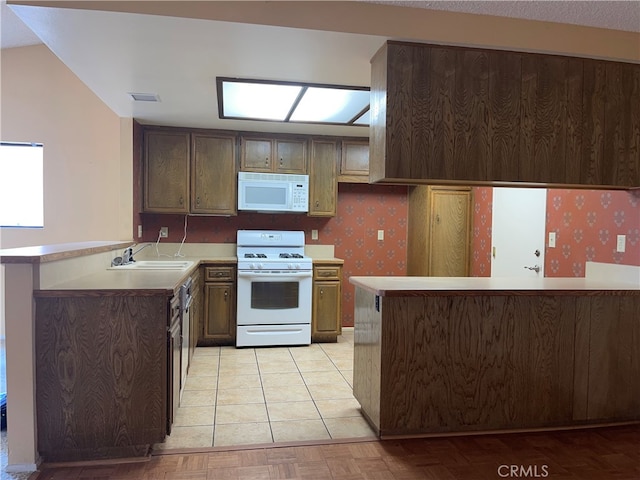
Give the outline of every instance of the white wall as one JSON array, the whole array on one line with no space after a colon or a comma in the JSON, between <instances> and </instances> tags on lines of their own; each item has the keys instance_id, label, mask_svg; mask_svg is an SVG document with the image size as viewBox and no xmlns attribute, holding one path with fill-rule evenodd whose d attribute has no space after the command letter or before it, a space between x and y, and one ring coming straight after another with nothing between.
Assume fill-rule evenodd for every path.
<instances>
[{"instance_id":1,"label":"white wall","mask_svg":"<svg viewBox=\"0 0 640 480\"><path fill-rule=\"evenodd\" d=\"M0 229L0 248L6 248L94 240L127 240L131 238L132 222L132 119L119 117L94 94L44 45L2 49L0 56L0 139L4 141L39 142L44 144L44 229ZM4 267L0 267L0 336L4 337Z\"/></svg>"},{"instance_id":2,"label":"white wall","mask_svg":"<svg viewBox=\"0 0 640 480\"><path fill-rule=\"evenodd\" d=\"M129 239L131 235L132 205L131 162L132 156L131 119L121 119L97 97L44 45L1 50L0 138L4 141L31 141L44 143L44 181L45 225L43 229L2 229L1 248L90 240Z\"/></svg>"}]
</instances>

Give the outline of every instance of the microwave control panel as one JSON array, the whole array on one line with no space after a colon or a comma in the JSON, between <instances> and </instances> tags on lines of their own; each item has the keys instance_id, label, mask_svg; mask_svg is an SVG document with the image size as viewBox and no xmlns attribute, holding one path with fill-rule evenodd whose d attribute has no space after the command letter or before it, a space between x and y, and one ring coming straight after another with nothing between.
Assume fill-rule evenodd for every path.
<instances>
[{"instance_id":1,"label":"microwave control panel","mask_svg":"<svg viewBox=\"0 0 640 480\"><path fill-rule=\"evenodd\" d=\"M303 211L307 211L308 205L308 186L304 184L300 183L295 183L292 187L292 204L293 210Z\"/></svg>"}]
</instances>

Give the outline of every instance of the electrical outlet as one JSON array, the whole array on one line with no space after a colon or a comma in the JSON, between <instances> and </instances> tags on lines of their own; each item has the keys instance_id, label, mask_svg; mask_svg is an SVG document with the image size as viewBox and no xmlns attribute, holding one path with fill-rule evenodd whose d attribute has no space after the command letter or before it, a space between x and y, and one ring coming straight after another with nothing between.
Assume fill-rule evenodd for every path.
<instances>
[{"instance_id":1,"label":"electrical outlet","mask_svg":"<svg viewBox=\"0 0 640 480\"><path fill-rule=\"evenodd\" d=\"M311 239L314 240L318 240L318 230L316 229L312 229L311 234Z\"/></svg>"},{"instance_id":2,"label":"electrical outlet","mask_svg":"<svg viewBox=\"0 0 640 480\"><path fill-rule=\"evenodd\" d=\"M617 246L616 251L620 253L621 253L625 252L626 246L626 235L617 235Z\"/></svg>"},{"instance_id":3,"label":"electrical outlet","mask_svg":"<svg viewBox=\"0 0 640 480\"><path fill-rule=\"evenodd\" d=\"M378 230L377 233L377 237L378 241L383 241L384 239L384 230Z\"/></svg>"},{"instance_id":4,"label":"electrical outlet","mask_svg":"<svg viewBox=\"0 0 640 480\"><path fill-rule=\"evenodd\" d=\"M160 228L160 238L167 238L168 236L168 227L165 226Z\"/></svg>"},{"instance_id":5,"label":"electrical outlet","mask_svg":"<svg viewBox=\"0 0 640 480\"><path fill-rule=\"evenodd\" d=\"M556 246L556 232L549 232L549 236L548 243L549 248L555 248Z\"/></svg>"},{"instance_id":6,"label":"electrical outlet","mask_svg":"<svg viewBox=\"0 0 640 480\"><path fill-rule=\"evenodd\" d=\"M143 234L142 225L138 225L137 230L137 234L138 238L141 238Z\"/></svg>"}]
</instances>

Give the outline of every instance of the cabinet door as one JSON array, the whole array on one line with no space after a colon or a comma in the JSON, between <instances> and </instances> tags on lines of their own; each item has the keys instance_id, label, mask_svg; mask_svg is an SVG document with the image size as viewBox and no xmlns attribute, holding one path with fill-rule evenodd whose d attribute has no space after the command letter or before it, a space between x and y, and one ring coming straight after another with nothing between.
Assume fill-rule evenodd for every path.
<instances>
[{"instance_id":1,"label":"cabinet door","mask_svg":"<svg viewBox=\"0 0 640 480\"><path fill-rule=\"evenodd\" d=\"M278 140L275 141L275 147L276 153L274 169L276 172L283 173L306 174L306 140Z\"/></svg>"},{"instance_id":2,"label":"cabinet door","mask_svg":"<svg viewBox=\"0 0 640 480\"><path fill-rule=\"evenodd\" d=\"M407 259L407 274L413 276L468 276L470 268L471 214L471 203L472 193L470 187L418 186L410 189L409 193Z\"/></svg>"},{"instance_id":3,"label":"cabinet door","mask_svg":"<svg viewBox=\"0 0 640 480\"><path fill-rule=\"evenodd\" d=\"M233 344L235 340L236 334L235 309L235 287L233 283L227 282L221 282L219 283L209 283L205 284L205 301L204 324L204 340L211 340L221 344Z\"/></svg>"},{"instance_id":4,"label":"cabinet door","mask_svg":"<svg viewBox=\"0 0 640 480\"><path fill-rule=\"evenodd\" d=\"M351 140L342 140L342 146L340 168L338 179L339 182L361 183L368 183L369 177L369 144L368 140L361 141Z\"/></svg>"},{"instance_id":5,"label":"cabinet door","mask_svg":"<svg viewBox=\"0 0 640 480\"><path fill-rule=\"evenodd\" d=\"M433 189L430 196L430 227L428 252L429 258L429 276L468 276L470 263L470 231L471 191L439 190Z\"/></svg>"},{"instance_id":6,"label":"cabinet door","mask_svg":"<svg viewBox=\"0 0 640 480\"><path fill-rule=\"evenodd\" d=\"M171 434L171 425L173 424L180 400L181 363L181 337L180 322L178 321L172 327L169 332L169 369L168 376L169 378L167 432Z\"/></svg>"},{"instance_id":7,"label":"cabinet door","mask_svg":"<svg viewBox=\"0 0 640 480\"><path fill-rule=\"evenodd\" d=\"M235 136L231 135L216 135L194 134L192 143L193 157L191 172L191 213L203 214L235 215L237 211L236 153Z\"/></svg>"},{"instance_id":8,"label":"cabinet door","mask_svg":"<svg viewBox=\"0 0 640 480\"><path fill-rule=\"evenodd\" d=\"M160 213L189 213L188 195L189 185L190 134L186 132L151 131L144 132L144 211Z\"/></svg>"},{"instance_id":9,"label":"cabinet door","mask_svg":"<svg viewBox=\"0 0 640 480\"><path fill-rule=\"evenodd\" d=\"M241 137L241 171L272 172L272 140L267 138L261 138Z\"/></svg>"},{"instance_id":10,"label":"cabinet door","mask_svg":"<svg viewBox=\"0 0 640 480\"><path fill-rule=\"evenodd\" d=\"M192 292L192 302L190 310L190 335L189 339L190 343L189 348L189 363L190 365L199 337L201 336L201 332L199 331L203 309L203 290L199 274L193 278Z\"/></svg>"},{"instance_id":11,"label":"cabinet door","mask_svg":"<svg viewBox=\"0 0 640 480\"><path fill-rule=\"evenodd\" d=\"M312 335L329 335L336 336L341 333L341 286L340 282L314 282L313 295Z\"/></svg>"},{"instance_id":12,"label":"cabinet door","mask_svg":"<svg viewBox=\"0 0 640 480\"><path fill-rule=\"evenodd\" d=\"M311 153L309 169L309 216L335 216L337 204L337 180L336 176L337 162L337 141L313 139L311 145Z\"/></svg>"}]
</instances>

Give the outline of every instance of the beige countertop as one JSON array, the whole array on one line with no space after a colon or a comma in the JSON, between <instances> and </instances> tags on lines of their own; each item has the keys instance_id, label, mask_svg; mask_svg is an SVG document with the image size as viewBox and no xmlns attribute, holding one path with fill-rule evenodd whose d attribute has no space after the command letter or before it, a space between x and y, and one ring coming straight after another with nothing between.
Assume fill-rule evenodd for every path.
<instances>
[{"instance_id":1,"label":"beige countertop","mask_svg":"<svg viewBox=\"0 0 640 480\"><path fill-rule=\"evenodd\" d=\"M88 295L97 291L115 295L126 295L128 291L134 291L138 294L165 294L169 295L202 265L236 264L235 245L229 244L200 245L194 244L161 244L159 248L140 249L135 260L190 261L194 264L186 270L155 270L109 269L111 258L122 254L122 250L134 243L123 241L105 241L103 242L84 242L0 250L3 263L46 264L40 286L36 292L37 296L53 295L57 292L86 291ZM316 248L310 250L314 263L342 264L344 260L332 257L333 249ZM134 251L143 244L133 246Z\"/></svg>"},{"instance_id":2,"label":"beige countertop","mask_svg":"<svg viewBox=\"0 0 640 480\"><path fill-rule=\"evenodd\" d=\"M333 257L314 257L313 260L313 264L335 264L342 265L344 264L344 260L339 258Z\"/></svg>"},{"instance_id":3,"label":"beige countertop","mask_svg":"<svg viewBox=\"0 0 640 480\"><path fill-rule=\"evenodd\" d=\"M381 296L393 297L410 296L471 295L498 295L503 294L507 295L566 294L612 294L623 291L627 294L640 295L640 283L624 282L609 278L598 279L588 278L515 278L457 277L410 277L354 276L349 278L350 283Z\"/></svg>"},{"instance_id":4,"label":"beige countertop","mask_svg":"<svg viewBox=\"0 0 640 480\"><path fill-rule=\"evenodd\" d=\"M5 249L0 250L0 263L43 263L79 257L108 251L120 248L124 249L134 243L130 241L90 241L86 242L66 243L40 246L34 246Z\"/></svg>"}]
</instances>

